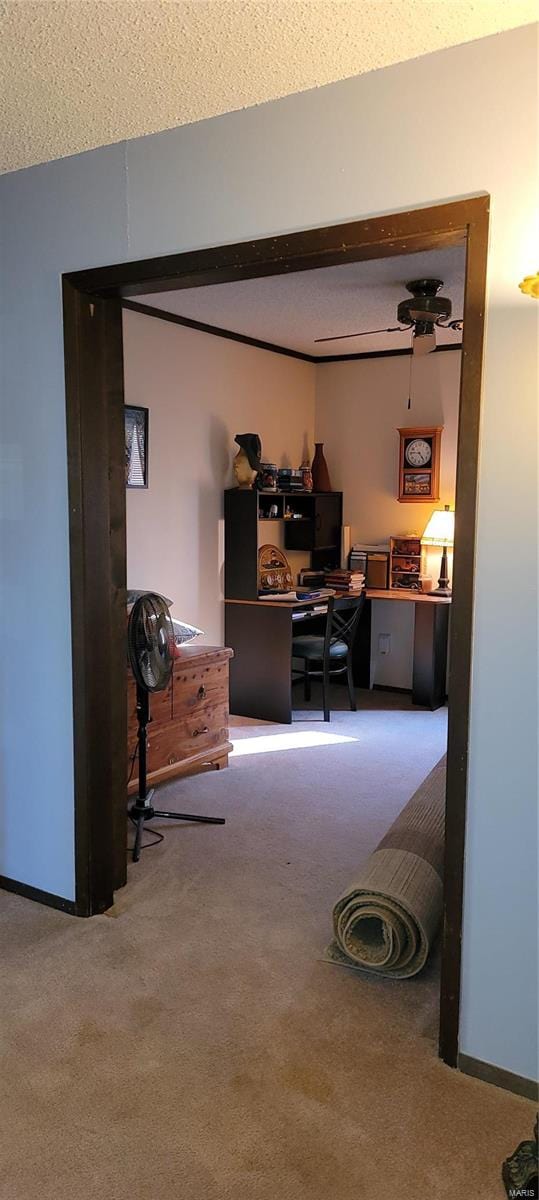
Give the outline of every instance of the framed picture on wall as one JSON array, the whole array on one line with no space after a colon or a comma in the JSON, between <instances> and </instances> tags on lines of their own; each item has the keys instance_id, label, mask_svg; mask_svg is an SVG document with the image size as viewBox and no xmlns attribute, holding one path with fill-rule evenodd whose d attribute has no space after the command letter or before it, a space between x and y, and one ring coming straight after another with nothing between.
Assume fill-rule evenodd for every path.
<instances>
[{"instance_id":1,"label":"framed picture on wall","mask_svg":"<svg viewBox=\"0 0 539 1200\"><path fill-rule=\"evenodd\" d=\"M417 502L434 501L439 499L440 454L441 435L444 427L414 427L402 428L398 430L400 440L399 449L399 480L398 499L402 502Z\"/></svg>"},{"instance_id":2,"label":"framed picture on wall","mask_svg":"<svg viewBox=\"0 0 539 1200\"><path fill-rule=\"evenodd\" d=\"M148 441L149 409L136 406L125 406L125 456L126 488L148 488Z\"/></svg>"}]
</instances>

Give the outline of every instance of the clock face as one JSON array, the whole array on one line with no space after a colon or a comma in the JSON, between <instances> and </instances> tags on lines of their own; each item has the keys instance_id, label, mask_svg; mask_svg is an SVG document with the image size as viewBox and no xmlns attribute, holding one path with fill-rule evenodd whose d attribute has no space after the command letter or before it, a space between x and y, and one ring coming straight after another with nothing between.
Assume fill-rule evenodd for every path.
<instances>
[{"instance_id":1,"label":"clock face","mask_svg":"<svg viewBox=\"0 0 539 1200\"><path fill-rule=\"evenodd\" d=\"M429 464L432 456L431 444L420 437L409 442L406 447L405 452L406 462L414 467L424 467Z\"/></svg>"}]
</instances>

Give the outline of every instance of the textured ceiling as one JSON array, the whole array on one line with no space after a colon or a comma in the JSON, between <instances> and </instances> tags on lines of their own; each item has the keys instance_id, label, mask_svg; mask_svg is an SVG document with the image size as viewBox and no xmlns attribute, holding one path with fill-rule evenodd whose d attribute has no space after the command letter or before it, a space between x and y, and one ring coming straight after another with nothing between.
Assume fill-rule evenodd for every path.
<instances>
[{"instance_id":1,"label":"textured ceiling","mask_svg":"<svg viewBox=\"0 0 539 1200\"><path fill-rule=\"evenodd\" d=\"M465 267L465 247L458 246L450 249L407 255L239 282L138 296L136 301L228 330L312 355L325 355L405 348L410 344L410 333L383 334L315 345L315 338L396 325L397 303L408 296L404 285L408 280L433 276L444 281L442 294L451 298L454 318L462 317ZM437 344L461 342L461 334L441 329L437 331Z\"/></svg>"},{"instance_id":2,"label":"textured ceiling","mask_svg":"<svg viewBox=\"0 0 539 1200\"><path fill-rule=\"evenodd\" d=\"M2 48L2 137L0 171L6 171L194 121L291 94L534 21L537 16L537 0L321 0L29 0L0 0L0 36Z\"/></svg>"}]
</instances>

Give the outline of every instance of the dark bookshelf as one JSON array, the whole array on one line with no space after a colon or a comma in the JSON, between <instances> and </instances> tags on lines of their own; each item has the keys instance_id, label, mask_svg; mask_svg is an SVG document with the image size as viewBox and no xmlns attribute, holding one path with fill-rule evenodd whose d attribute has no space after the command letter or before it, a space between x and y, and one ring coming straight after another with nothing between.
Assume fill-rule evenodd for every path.
<instances>
[{"instance_id":1,"label":"dark bookshelf","mask_svg":"<svg viewBox=\"0 0 539 1200\"><path fill-rule=\"evenodd\" d=\"M342 493L288 492L267 492L248 489L231 488L225 491L224 513L225 523L225 599L256 599L258 595L258 549L260 544L271 541L271 525L280 521L284 526L284 550L307 552L310 557L310 565L313 570L331 569L340 565L342 517ZM269 510L273 505L277 506L278 517L269 517ZM296 518L284 516L287 508L300 515ZM263 532L259 532L259 525L263 525Z\"/></svg>"}]
</instances>

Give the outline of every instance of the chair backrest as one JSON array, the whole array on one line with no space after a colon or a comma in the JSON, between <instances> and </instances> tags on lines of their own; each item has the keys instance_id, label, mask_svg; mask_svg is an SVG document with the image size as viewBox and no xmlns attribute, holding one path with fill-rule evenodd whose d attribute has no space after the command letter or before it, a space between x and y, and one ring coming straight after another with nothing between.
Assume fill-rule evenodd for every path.
<instances>
[{"instance_id":1,"label":"chair backrest","mask_svg":"<svg viewBox=\"0 0 539 1200\"><path fill-rule=\"evenodd\" d=\"M338 641L344 642L351 651L365 603L365 593L361 592L358 596L328 597L328 605L324 651L324 658L329 655L331 645Z\"/></svg>"}]
</instances>

